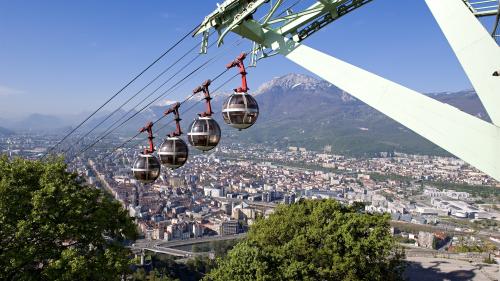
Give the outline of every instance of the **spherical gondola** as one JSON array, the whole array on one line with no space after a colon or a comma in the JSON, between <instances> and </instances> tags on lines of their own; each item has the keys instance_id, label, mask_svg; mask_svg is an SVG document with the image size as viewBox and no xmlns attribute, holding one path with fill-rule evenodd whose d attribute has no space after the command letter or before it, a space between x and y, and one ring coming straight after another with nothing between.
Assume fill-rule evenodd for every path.
<instances>
[{"instance_id":1,"label":"spherical gondola","mask_svg":"<svg viewBox=\"0 0 500 281\"><path fill-rule=\"evenodd\" d=\"M165 166L172 169L176 169L184 165L188 158L188 147L184 140L178 137L167 137L160 147L158 153L161 163Z\"/></svg>"},{"instance_id":2,"label":"spherical gondola","mask_svg":"<svg viewBox=\"0 0 500 281\"><path fill-rule=\"evenodd\" d=\"M255 123L258 117L259 113L259 108L257 103L255 99L250 95L246 93L234 93L224 102L223 106L222 115L225 123L231 126L240 130L249 128L251 126Z\"/></svg>"},{"instance_id":3,"label":"spherical gondola","mask_svg":"<svg viewBox=\"0 0 500 281\"><path fill-rule=\"evenodd\" d=\"M160 163L157 158L157 157L152 154L141 154L137 158L134 163L132 169L133 174L136 180L137 180L144 184L148 184L153 182L157 179L160 174Z\"/></svg>"},{"instance_id":4,"label":"spherical gondola","mask_svg":"<svg viewBox=\"0 0 500 281\"><path fill-rule=\"evenodd\" d=\"M220 128L218 124L215 120L210 117L198 117L191 123L190 128L190 132L187 134L189 143L195 148L204 151L208 151L216 147L220 140L221 136L221 132Z\"/></svg>"},{"instance_id":5,"label":"spherical gondola","mask_svg":"<svg viewBox=\"0 0 500 281\"><path fill-rule=\"evenodd\" d=\"M144 149L143 153L139 154L132 167L132 171L135 179L144 184L148 184L153 182L159 177L160 173L160 163L156 156L152 155L155 150L153 140L154 139L152 129L154 122L148 122L145 127L141 128L138 132L146 132L148 135L148 142L149 146Z\"/></svg>"}]
</instances>

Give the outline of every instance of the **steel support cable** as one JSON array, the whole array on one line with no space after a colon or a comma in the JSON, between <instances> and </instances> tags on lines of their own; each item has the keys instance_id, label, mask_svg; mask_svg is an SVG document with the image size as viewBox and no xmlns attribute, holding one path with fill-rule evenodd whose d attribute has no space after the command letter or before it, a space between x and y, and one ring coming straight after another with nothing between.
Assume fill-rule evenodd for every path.
<instances>
[{"instance_id":1,"label":"steel support cable","mask_svg":"<svg viewBox=\"0 0 500 281\"><path fill-rule=\"evenodd\" d=\"M108 158L110 156L117 150L124 147L125 145L133 140L141 134L139 133L138 133L121 144L113 149L111 153L104 157L104 158ZM226 85L236 77L240 75L239 72L228 79L220 85L215 89L213 91L214 93ZM187 109L182 112L182 114L185 114L190 111L202 101L204 100L202 99L197 101L193 104ZM171 120L156 130L157 135L161 130L169 125L175 121ZM180 103L180 105L184 104L186 102L191 99L194 95L195 94L191 94L191 95ZM217 76L211 81L214 81L227 72L225 71L223 72ZM156 124L159 121L164 117L164 115L157 120L152 124ZM220 95L216 95L213 97L217 97ZM138 145L138 142L135 144L134 145ZM142 141L144 140L140 140L138 141Z\"/></svg>"},{"instance_id":2,"label":"steel support cable","mask_svg":"<svg viewBox=\"0 0 500 281\"><path fill-rule=\"evenodd\" d=\"M132 112L140 105L176 76L185 69L189 66L198 58L202 55L200 53L189 62L176 73L147 96L144 98L120 118L107 127L103 134L97 138L98 142L123 125L141 112L147 107L159 99L165 96L180 86L179 82L165 91L157 97L154 100L147 104L124 121L122 120L128 115ZM221 51L218 54L207 61L203 67L203 65L198 68L194 72L198 71L204 68L215 59L215 60L219 59L216 57L221 55ZM242 41L238 39L235 43L239 44L238 41ZM209 46L209 48L213 46L215 42ZM114 126L120 122L120 121L122 121L118 126ZM186 76L182 79L185 80ZM192 72L189 76L193 74Z\"/></svg>"},{"instance_id":3,"label":"steel support cable","mask_svg":"<svg viewBox=\"0 0 500 281\"><path fill-rule=\"evenodd\" d=\"M158 96L160 97L155 98L155 99L144 106L138 111L136 111L133 115L129 116L126 120L122 121L119 125L115 127L99 138L98 138L90 145L85 148L79 152L76 156L78 156L85 152L92 147L108 136L140 113L140 112L159 99L162 95ZM187 75L177 83L175 84L166 91L168 91L172 90L175 87L199 70L209 62L213 59L210 59L210 60L201 65Z\"/></svg>"},{"instance_id":4,"label":"steel support cable","mask_svg":"<svg viewBox=\"0 0 500 281\"><path fill-rule=\"evenodd\" d=\"M198 48L198 42L194 46L185 53L177 60L172 64L170 65L153 79L145 86L142 88L126 101L123 103L116 109L111 113L106 116L101 122L96 125L88 132L77 140L74 144L77 144L95 130L112 116L126 105L133 99L141 93L148 87L176 65L193 51ZM182 69L169 78L163 83L152 93L151 93L144 99L135 106L136 107L149 97L160 88L168 82L179 73ZM128 110L116 123L114 123L111 127L121 120L123 120L124 116L128 115L132 110ZM62 153L65 154L72 148L70 147ZM192 59L187 65L191 64L195 59ZM210 48L214 45L214 43L207 47ZM200 57L198 53L196 57ZM109 126L105 131L109 130Z\"/></svg>"},{"instance_id":5,"label":"steel support cable","mask_svg":"<svg viewBox=\"0 0 500 281\"><path fill-rule=\"evenodd\" d=\"M104 103L100 106L73 129L67 134L59 141L55 145L48 149L42 157L42 159L44 158L53 150L65 140L85 123L110 102L127 88L153 66L188 37L197 29L197 26L186 34L169 48L150 64L118 91L114 94Z\"/></svg>"},{"instance_id":6,"label":"steel support cable","mask_svg":"<svg viewBox=\"0 0 500 281\"><path fill-rule=\"evenodd\" d=\"M226 85L236 77L240 75L241 74L237 73L236 74L232 76L221 84L216 89L212 90L213 92L214 93L215 93L220 89ZM187 109L182 112L182 114L185 114L190 111L197 105L202 101L205 99L201 99L197 101ZM163 125L159 128L155 130L158 135L160 131L172 123L175 120L170 120L169 122ZM181 105L186 102L192 98L192 94L191 96L184 100L180 105ZM213 98L219 97L221 95L212 95ZM221 73L224 74L225 72Z\"/></svg>"},{"instance_id":7,"label":"steel support cable","mask_svg":"<svg viewBox=\"0 0 500 281\"><path fill-rule=\"evenodd\" d=\"M96 125L89 131L84 135L78 139L75 143L76 144L80 143L83 139L89 135L105 122L108 120L116 113L141 93L148 87L155 82L162 76L183 59L188 56L191 52L198 48L198 42L197 44L184 54L177 60L174 63L170 65L153 79L147 84L137 92L124 102L116 109L105 117L105 118ZM69 148L62 153L65 154L71 149Z\"/></svg>"},{"instance_id":8,"label":"steel support cable","mask_svg":"<svg viewBox=\"0 0 500 281\"><path fill-rule=\"evenodd\" d=\"M145 97L118 119L108 126L104 131L98 138L99 138L103 135L105 135L111 130L115 130L115 125L116 125L120 122L122 122L118 127L124 124L123 123L122 121L140 105L154 94L160 89L167 83L169 82L185 69L192 63L197 59L200 57L197 55L192 59L176 73L170 77L163 83L149 94Z\"/></svg>"},{"instance_id":9,"label":"steel support cable","mask_svg":"<svg viewBox=\"0 0 500 281\"><path fill-rule=\"evenodd\" d=\"M214 90L214 92L218 91L221 88L231 81L231 80L240 75L240 73L237 73L228 79ZM230 69L226 69L226 70L222 72L215 77L211 80L212 82L218 79ZM191 95L183 101L182 100L181 105L190 99L193 95L194 94ZM200 100L189 108L190 109L184 112L186 112L190 110L199 102L203 100L204 99ZM124 143L127 143L137 137L139 134L136 135L129 140ZM170 122L160 128L158 131L162 129L166 126L172 122L171 120ZM245 53L247 54L247 55L252 52L251 50ZM155 124L158 120L154 122L152 123ZM161 119L160 120L164 117L163 116L159 118ZM116 148L112 151L114 151L118 148Z\"/></svg>"},{"instance_id":10,"label":"steel support cable","mask_svg":"<svg viewBox=\"0 0 500 281\"><path fill-rule=\"evenodd\" d=\"M111 133L113 131L124 124L125 123L139 113L150 105L158 99L162 97L168 93L164 93L163 95L158 97L142 108L132 116L123 122L118 126L114 128L114 129L99 140L97 142L101 140ZM225 70L216 76L212 79L211 80L212 82L217 80L218 79L230 69L225 69ZM216 91L219 89L235 77L241 74L238 73L229 79L215 90ZM218 52L220 53L210 59L211 60L213 59L214 61L218 59L222 52ZM193 96L192 94L190 97L181 102L181 105ZM236 46L240 44L241 40L237 40L235 43ZM248 55L251 51L251 50L245 53ZM95 142L91 145L93 146L96 142ZM88 148L84 150L88 150ZM160 119L163 118L162 116ZM80 155L81 153L77 154ZM154 121L153 124L155 123ZM135 135L134 138L136 137Z\"/></svg>"},{"instance_id":11,"label":"steel support cable","mask_svg":"<svg viewBox=\"0 0 500 281\"><path fill-rule=\"evenodd\" d=\"M84 152L86 151L96 144L101 140L107 136L112 132L139 113L141 111L152 103L151 102L140 110L139 112L137 112L132 116L113 129L112 130L111 132L107 133L101 138L96 141L90 146L79 152L75 157L79 156L80 155ZM287 12L287 11L295 6L301 2L303 0L297 0L291 5L290 6L279 13L278 16L280 16ZM136 138L139 134L137 134L129 140L120 146L118 147L121 147L132 140ZM106 129L107 132L113 125L114 125L118 122L116 122ZM224 72L215 77L217 78L226 72ZM168 125L170 122L169 123L165 125L160 128L161 129ZM156 122L162 119L164 117L163 116L158 120L154 122ZM123 116L122 117L126 116L132 109ZM189 108L189 110L194 107L194 105ZM230 79L228 80L230 80L238 75L236 75ZM112 153L117 149L119 148L115 148ZM191 33L194 32L195 28ZM209 46L210 48L213 44ZM247 54L251 52L250 50ZM142 100L139 104L143 102ZM153 101L153 102L156 101L156 99ZM186 100L182 101L185 102ZM285 0L286 3L287 0ZM107 157L110 155L106 156Z\"/></svg>"},{"instance_id":12,"label":"steel support cable","mask_svg":"<svg viewBox=\"0 0 500 281\"><path fill-rule=\"evenodd\" d=\"M179 86L183 82L195 73L201 69L205 67L210 63L215 61L221 57L222 53L222 52L214 56L198 67L180 80L171 87L161 94L137 111L131 116L125 120L119 125L114 128L103 136L99 138L90 145L85 148L76 154L75 157L76 157L87 151L89 149L108 136L117 129L136 116L145 109L152 104ZM212 81L216 80L223 74L230 69L225 69L222 73L216 76ZM240 40L238 40L236 45L238 45ZM164 117L162 116L160 119Z\"/></svg>"},{"instance_id":13,"label":"steel support cable","mask_svg":"<svg viewBox=\"0 0 500 281\"><path fill-rule=\"evenodd\" d=\"M201 99L197 101L184 111L183 110L182 114L185 114L189 112L202 101L204 100L202 99ZM155 130L158 135L159 135L159 132L174 122L174 120L170 120L170 121L166 123L159 128ZM137 135L128 140L118 147L114 149L113 149L112 153L116 151L118 149L124 147L125 144L131 141L139 135ZM182 102L181 103L181 104L192 98L193 95L191 95L191 96ZM144 141L142 139L141 140L137 140L139 141L133 145L135 145L139 144L140 141ZM229 79L230 80L240 74L238 74ZM214 92L218 90L216 89L215 89ZM224 84L220 86L224 86ZM217 97L219 96L215 96L213 97ZM109 155L105 157L105 158L109 156Z\"/></svg>"},{"instance_id":14,"label":"steel support cable","mask_svg":"<svg viewBox=\"0 0 500 281\"><path fill-rule=\"evenodd\" d=\"M103 120L82 137L78 139L76 143L78 143L95 130L126 104L150 85L177 63L196 47L199 45L197 43L192 49L185 54L170 67L160 74L138 92L131 98L110 114ZM170 51L185 39L188 36L186 35L150 65L123 88L119 91L121 92L140 76L148 69L151 67ZM105 103L102 107L97 110L87 118L72 131L59 142L45 153L42 158L57 146L82 125L110 101L114 96ZM279 12L278 17L301 2L301 0L298 0L291 5L280 13ZM131 112L130 109L124 116L105 130L105 133L120 120ZM71 148L71 147L63 152L64 154L68 152ZM187 34L191 34L197 27L195 28ZM209 49L213 44L208 47ZM139 104L143 102L142 100Z\"/></svg>"},{"instance_id":15,"label":"steel support cable","mask_svg":"<svg viewBox=\"0 0 500 281\"><path fill-rule=\"evenodd\" d=\"M167 83L171 81L175 77L185 69L199 57L199 55L197 55L186 64L180 70L170 77L163 83L149 94L145 97L118 119L108 126L101 135L97 136L95 141L88 147L84 149L85 151L92 146L96 144L103 139L109 135L127 122L134 117L144 109L144 106L141 110L137 111L131 116L125 120L124 119L131 113L140 105L160 89ZM172 90L172 87L161 94L165 95L169 90ZM178 83L173 86L174 88ZM80 151L78 155L82 152ZM116 124L121 123L118 125Z\"/></svg>"}]
</instances>

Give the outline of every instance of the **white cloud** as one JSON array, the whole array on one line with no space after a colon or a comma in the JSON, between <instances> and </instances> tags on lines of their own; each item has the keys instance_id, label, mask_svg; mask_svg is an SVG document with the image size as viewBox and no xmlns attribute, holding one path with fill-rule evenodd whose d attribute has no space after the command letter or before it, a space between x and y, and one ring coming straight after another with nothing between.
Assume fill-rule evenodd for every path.
<instances>
[{"instance_id":1,"label":"white cloud","mask_svg":"<svg viewBox=\"0 0 500 281\"><path fill-rule=\"evenodd\" d=\"M24 91L12 88L6 86L0 85L0 97L2 97L16 95L24 93Z\"/></svg>"},{"instance_id":2,"label":"white cloud","mask_svg":"<svg viewBox=\"0 0 500 281\"><path fill-rule=\"evenodd\" d=\"M160 106L168 106L173 104L177 102L178 101L174 101L166 99L161 101L160 101L156 103L155 104L155 105Z\"/></svg>"}]
</instances>

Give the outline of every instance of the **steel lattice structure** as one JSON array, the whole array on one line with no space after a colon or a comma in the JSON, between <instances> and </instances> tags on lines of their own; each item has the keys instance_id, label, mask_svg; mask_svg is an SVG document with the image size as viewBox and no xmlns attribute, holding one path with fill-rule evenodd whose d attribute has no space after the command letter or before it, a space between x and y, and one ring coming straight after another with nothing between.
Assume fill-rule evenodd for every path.
<instances>
[{"instance_id":1,"label":"steel lattice structure","mask_svg":"<svg viewBox=\"0 0 500 281\"><path fill-rule=\"evenodd\" d=\"M282 8L283 0L227 0L212 13L206 17L194 34L202 36L202 52L206 52L211 28L218 32L217 44L222 44L225 37L229 32L234 32L254 42L252 61L278 54L282 55L319 76L453 154L500 181L500 49L492 36L498 33L498 0L473 1L455 0L425 0L428 6L451 46L466 74L472 83L492 122L487 122L460 110L341 60L306 46L303 42L308 36L337 19L371 2L371 0L318 0L308 7L293 11L288 9L284 15L276 15L276 11ZM486 30L476 17L493 16L497 18L492 31ZM270 6L262 20L255 20L253 14L259 9L263 10L266 6Z\"/></svg>"},{"instance_id":2,"label":"steel lattice structure","mask_svg":"<svg viewBox=\"0 0 500 281\"><path fill-rule=\"evenodd\" d=\"M491 34L498 44L500 44L500 5L499 0L475 0L477 1L463 0L467 5L473 14L477 17L494 17L494 19Z\"/></svg>"}]
</instances>

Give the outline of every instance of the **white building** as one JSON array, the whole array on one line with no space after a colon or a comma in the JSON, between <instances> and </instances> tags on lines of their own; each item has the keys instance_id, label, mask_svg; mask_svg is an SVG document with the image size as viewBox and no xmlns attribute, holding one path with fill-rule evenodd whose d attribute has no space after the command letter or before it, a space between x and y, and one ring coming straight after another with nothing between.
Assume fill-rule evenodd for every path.
<instances>
[{"instance_id":1,"label":"white building","mask_svg":"<svg viewBox=\"0 0 500 281\"><path fill-rule=\"evenodd\" d=\"M208 197L224 197L224 192L223 188L205 187L204 188L204 195Z\"/></svg>"}]
</instances>

